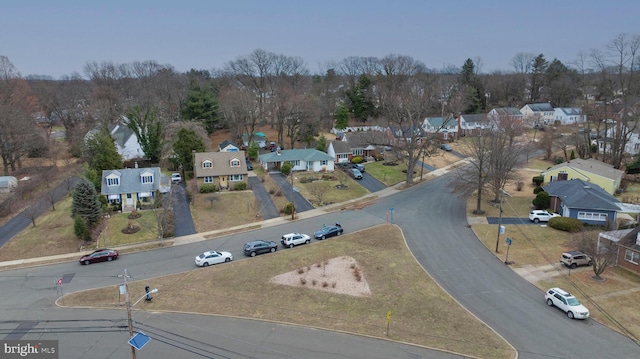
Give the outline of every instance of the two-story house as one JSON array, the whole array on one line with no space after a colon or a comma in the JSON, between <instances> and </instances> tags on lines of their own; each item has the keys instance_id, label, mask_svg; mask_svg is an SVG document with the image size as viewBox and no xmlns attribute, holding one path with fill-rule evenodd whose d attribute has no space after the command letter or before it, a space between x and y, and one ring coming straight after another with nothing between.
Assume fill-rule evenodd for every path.
<instances>
[{"instance_id":1,"label":"two-story house","mask_svg":"<svg viewBox=\"0 0 640 359\"><path fill-rule=\"evenodd\" d=\"M194 154L194 175L199 187L205 184L214 184L220 189L233 189L236 183L242 182L246 183L248 174L244 151L239 151L235 152L199 152Z\"/></svg>"},{"instance_id":2,"label":"two-story house","mask_svg":"<svg viewBox=\"0 0 640 359\"><path fill-rule=\"evenodd\" d=\"M578 179L588 182L599 187L608 193L613 195L619 187L622 181L623 171L616 169L611 165L594 159L575 159L568 162L562 163L554 166L541 173L546 183Z\"/></svg>"},{"instance_id":3,"label":"two-story house","mask_svg":"<svg viewBox=\"0 0 640 359\"><path fill-rule=\"evenodd\" d=\"M585 123L587 119L581 108L570 108L554 108L555 115L554 116L554 121L556 121L563 125L568 125L572 124Z\"/></svg>"},{"instance_id":4,"label":"two-story house","mask_svg":"<svg viewBox=\"0 0 640 359\"><path fill-rule=\"evenodd\" d=\"M105 196L110 203L115 204L122 204L122 212L134 210L138 208L138 200L141 203L153 203L157 192L160 188L161 178L161 171L159 167L151 167L149 168L140 168L109 170L103 170L101 181L101 194Z\"/></svg>"},{"instance_id":5,"label":"two-story house","mask_svg":"<svg viewBox=\"0 0 640 359\"><path fill-rule=\"evenodd\" d=\"M122 157L124 161L141 158L144 158L144 154L136 136L132 130L122 123L117 123L117 124L109 126L109 131L114 140L118 152ZM87 133L85 137L85 141L87 139L99 130L99 127L97 127Z\"/></svg>"},{"instance_id":6,"label":"two-story house","mask_svg":"<svg viewBox=\"0 0 640 359\"><path fill-rule=\"evenodd\" d=\"M490 123L490 127L495 128L502 128L506 127L513 128L521 126L524 122L524 115L519 109L512 107L502 107L500 108L493 108L487 115L488 122Z\"/></svg>"},{"instance_id":7,"label":"two-story house","mask_svg":"<svg viewBox=\"0 0 640 359\"><path fill-rule=\"evenodd\" d=\"M421 128L425 133L436 134L440 139L445 140L454 140L456 135L458 132L458 122L456 118L446 117L428 117L423 120Z\"/></svg>"},{"instance_id":8,"label":"two-story house","mask_svg":"<svg viewBox=\"0 0 640 359\"><path fill-rule=\"evenodd\" d=\"M522 113L524 121L532 125L539 125L553 123L555 116L555 111L550 103L533 103L524 105L519 111Z\"/></svg>"},{"instance_id":9,"label":"two-story house","mask_svg":"<svg viewBox=\"0 0 640 359\"><path fill-rule=\"evenodd\" d=\"M474 136L478 135L481 131L488 128L489 124L487 114L461 114L459 117L459 132L460 136Z\"/></svg>"}]
</instances>

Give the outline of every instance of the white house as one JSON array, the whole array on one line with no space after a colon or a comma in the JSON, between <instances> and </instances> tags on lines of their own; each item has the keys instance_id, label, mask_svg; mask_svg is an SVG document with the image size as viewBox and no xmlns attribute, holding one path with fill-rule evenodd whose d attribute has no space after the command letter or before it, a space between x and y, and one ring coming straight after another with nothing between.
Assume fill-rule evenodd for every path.
<instances>
[{"instance_id":1,"label":"white house","mask_svg":"<svg viewBox=\"0 0 640 359\"><path fill-rule=\"evenodd\" d=\"M554 116L554 121L559 121L563 125L567 125L580 123L584 123L587 119L581 108L555 108L554 111L555 115Z\"/></svg>"},{"instance_id":2,"label":"white house","mask_svg":"<svg viewBox=\"0 0 640 359\"><path fill-rule=\"evenodd\" d=\"M276 151L260 155L259 158L261 164L265 170L274 170L279 171L281 167L286 161L293 165L292 171L307 171L320 172L325 171L330 172L334 172L334 158L326 153L313 149L299 149L281 150L279 149Z\"/></svg>"},{"instance_id":3,"label":"white house","mask_svg":"<svg viewBox=\"0 0 640 359\"><path fill-rule=\"evenodd\" d=\"M446 117L429 117L423 120L422 130L427 133L438 133L441 138L445 140L453 139L458 131L458 122L456 118Z\"/></svg>"},{"instance_id":4,"label":"white house","mask_svg":"<svg viewBox=\"0 0 640 359\"><path fill-rule=\"evenodd\" d=\"M122 123L117 123L117 124L109 126L109 131L112 137L114 138L116 147L118 152L125 161L140 158L144 158L145 156L134 132ZM87 133L85 137L85 141L91 136L99 131L99 126ZM124 121L128 120L124 117L123 117Z\"/></svg>"}]
</instances>

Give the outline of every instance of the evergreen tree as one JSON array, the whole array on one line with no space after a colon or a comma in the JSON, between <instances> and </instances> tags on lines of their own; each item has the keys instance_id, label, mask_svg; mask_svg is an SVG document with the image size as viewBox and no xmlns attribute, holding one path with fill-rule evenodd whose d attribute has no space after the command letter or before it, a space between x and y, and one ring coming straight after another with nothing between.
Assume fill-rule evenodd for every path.
<instances>
[{"instance_id":1,"label":"evergreen tree","mask_svg":"<svg viewBox=\"0 0 640 359\"><path fill-rule=\"evenodd\" d=\"M197 85L193 82L184 104L182 112L182 116L183 120L188 121L192 120L202 122L208 134L213 133L219 120L219 107L214 90L210 87Z\"/></svg>"},{"instance_id":2,"label":"evergreen tree","mask_svg":"<svg viewBox=\"0 0 640 359\"><path fill-rule=\"evenodd\" d=\"M341 130L342 130L348 127L349 123L349 110L345 105L345 104L341 102L338 106L335 117L336 117L335 128Z\"/></svg>"},{"instance_id":3,"label":"evergreen tree","mask_svg":"<svg viewBox=\"0 0 640 359\"><path fill-rule=\"evenodd\" d=\"M72 217L78 216L82 218L89 227L97 223L102 215L102 211L101 204L98 198L98 195L93 184L87 178L81 178L74 190L72 194Z\"/></svg>"},{"instance_id":4,"label":"evergreen tree","mask_svg":"<svg viewBox=\"0 0 640 359\"><path fill-rule=\"evenodd\" d=\"M346 95L349 101L349 108L357 121L366 122L368 118L376 115L376 109L372 100L370 92L371 81L366 75L361 75L356 86L352 89L346 91Z\"/></svg>"},{"instance_id":5,"label":"evergreen tree","mask_svg":"<svg viewBox=\"0 0 640 359\"><path fill-rule=\"evenodd\" d=\"M251 141L248 146L246 150L246 153L248 157L252 160L255 160L257 157L258 159L259 151L259 146L255 141Z\"/></svg>"},{"instance_id":6,"label":"evergreen tree","mask_svg":"<svg viewBox=\"0 0 640 359\"><path fill-rule=\"evenodd\" d=\"M128 128L132 130L136 136L142 150L147 158L153 163L158 163L161 157L162 143L162 138L163 132L162 123L157 114L157 110L148 108L143 114L140 107L136 106L127 114L128 120L126 124Z\"/></svg>"},{"instance_id":7,"label":"evergreen tree","mask_svg":"<svg viewBox=\"0 0 640 359\"><path fill-rule=\"evenodd\" d=\"M173 155L171 160L176 167L182 165L182 168L186 171L193 171L193 151L198 152L204 152L206 148L201 138L197 135L195 131L191 129L181 128L177 134L177 138L173 145Z\"/></svg>"},{"instance_id":8,"label":"evergreen tree","mask_svg":"<svg viewBox=\"0 0 640 359\"><path fill-rule=\"evenodd\" d=\"M84 219L80 216L75 216L74 219L74 234L80 239L82 239L86 241L90 241L91 239L90 232Z\"/></svg>"},{"instance_id":9,"label":"evergreen tree","mask_svg":"<svg viewBox=\"0 0 640 359\"><path fill-rule=\"evenodd\" d=\"M111 135L107 126L102 126L99 130L91 135L86 142L87 156L87 161L90 167L101 174L103 170L119 169L123 167L123 162L122 157L118 152L116 147L114 138Z\"/></svg>"},{"instance_id":10,"label":"evergreen tree","mask_svg":"<svg viewBox=\"0 0 640 359\"><path fill-rule=\"evenodd\" d=\"M325 136L323 135L321 135L318 140L317 142L316 149L319 151L326 152L327 148L327 141Z\"/></svg>"}]
</instances>

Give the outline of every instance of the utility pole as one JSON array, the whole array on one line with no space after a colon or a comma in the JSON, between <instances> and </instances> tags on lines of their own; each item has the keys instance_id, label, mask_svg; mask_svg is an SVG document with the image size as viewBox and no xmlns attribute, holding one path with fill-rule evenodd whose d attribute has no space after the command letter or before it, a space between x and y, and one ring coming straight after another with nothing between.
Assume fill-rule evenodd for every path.
<instances>
[{"instance_id":1,"label":"utility pole","mask_svg":"<svg viewBox=\"0 0 640 359\"><path fill-rule=\"evenodd\" d=\"M292 169L290 174L291 176L291 185L292 189L291 196L291 202L292 218L291 216L292 222L295 218L295 210L294 197L295 193L294 188L294 173Z\"/></svg>"},{"instance_id":2,"label":"utility pole","mask_svg":"<svg viewBox=\"0 0 640 359\"><path fill-rule=\"evenodd\" d=\"M131 278L127 270L128 269L124 269L124 273L117 276L123 278L123 285L125 289L125 300L127 311L128 326L129 334L129 338L133 338L133 326L131 310L131 306L129 293L128 288L128 279ZM135 348L131 346L132 359L136 359L136 355Z\"/></svg>"},{"instance_id":3,"label":"utility pole","mask_svg":"<svg viewBox=\"0 0 640 359\"><path fill-rule=\"evenodd\" d=\"M502 187L501 190L499 198L500 201L499 206L499 216L498 231L496 245L495 252L498 253L500 236L502 227L501 223L503 208L502 209L503 195L504 187Z\"/></svg>"}]
</instances>

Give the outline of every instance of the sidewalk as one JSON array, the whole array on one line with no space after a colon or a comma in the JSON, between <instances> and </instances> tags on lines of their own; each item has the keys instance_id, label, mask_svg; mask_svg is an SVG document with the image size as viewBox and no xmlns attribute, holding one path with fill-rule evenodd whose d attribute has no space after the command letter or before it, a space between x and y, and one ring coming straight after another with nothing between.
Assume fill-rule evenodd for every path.
<instances>
[{"instance_id":1,"label":"sidewalk","mask_svg":"<svg viewBox=\"0 0 640 359\"><path fill-rule=\"evenodd\" d=\"M235 233L243 231L267 228L291 221L290 217L281 217L265 220L261 222L242 225L234 227L189 235L162 240L166 246L173 245L183 245L207 240L230 233ZM401 182L395 185L374 193L370 193L363 197L345 202L338 203L315 209L303 212L296 213L296 219L304 219L311 218L331 212L340 210L351 206L368 199L373 200L386 197L399 192L406 182ZM17 266L32 266L63 262L77 261L85 251L35 258L19 259L10 261L0 262L0 270L7 269ZM452 168L456 168L462 163L466 163L466 160L461 160L443 168L424 174L423 179L428 181L430 177L439 177L449 172ZM156 240L116 247L112 248L120 251L152 246L155 244L160 244L160 240Z\"/></svg>"}]
</instances>

